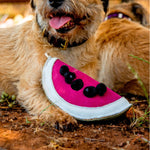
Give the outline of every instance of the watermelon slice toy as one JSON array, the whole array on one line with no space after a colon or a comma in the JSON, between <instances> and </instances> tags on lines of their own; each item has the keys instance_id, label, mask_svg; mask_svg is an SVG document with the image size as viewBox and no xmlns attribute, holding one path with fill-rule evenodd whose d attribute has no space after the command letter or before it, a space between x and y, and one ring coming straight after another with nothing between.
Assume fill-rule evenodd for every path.
<instances>
[{"instance_id":1,"label":"watermelon slice toy","mask_svg":"<svg viewBox=\"0 0 150 150\"><path fill-rule=\"evenodd\" d=\"M54 58L48 57L48 58L44 66L42 74L42 85L46 95L50 102L54 104L75 118L79 120L90 121L106 119L118 116L128 110L131 105L124 97L122 97L108 88L102 83L100 83L87 75L63 62L56 58Z\"/></svg>"}]
</instances>

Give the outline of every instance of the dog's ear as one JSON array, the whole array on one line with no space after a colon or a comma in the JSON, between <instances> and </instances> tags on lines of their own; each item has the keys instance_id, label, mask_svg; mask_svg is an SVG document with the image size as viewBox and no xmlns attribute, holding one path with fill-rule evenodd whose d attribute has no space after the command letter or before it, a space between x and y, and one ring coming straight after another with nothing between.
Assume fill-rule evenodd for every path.
<instances>
[{"instance_id":1,"label":"dog's ear","mask_svg":"<svg viewBox=\"0 0 150 150\"><path fill-rule=\"evenodd\" d=\"M141 5L137 3L133 3L132 6L132 11L133 13L136 17L138 21L142 24L146 25L148 23L147 20L146 11Z\"/></svg>"},{"instance_id":2,"label":"dog's ear","mask_svg":"<svg viewBox=\"0 0 150 150\"><path fill-rule=\"evenodd\" d=\"M109 0L101 0L103 4L104 12L106 13L108 8L109 2Z\"/></svg>"},{"instance_id":3,"label":"dog's ear","mask_svg":"<svg viewBox=\"0 0 150 150\"><path fill-rule=\"evenodd\" d=\"M35 0L31 0L30 3L32 8L35 9L36 7L34 1Z\"/></svg>"}]
</instances>

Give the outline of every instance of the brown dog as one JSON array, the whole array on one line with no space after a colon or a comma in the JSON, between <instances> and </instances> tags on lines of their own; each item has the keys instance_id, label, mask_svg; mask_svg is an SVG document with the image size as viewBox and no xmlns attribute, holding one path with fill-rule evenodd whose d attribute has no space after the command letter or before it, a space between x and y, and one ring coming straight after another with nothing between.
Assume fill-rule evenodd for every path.
<instances>
[{"instance_id":1,"label":"brown dog","mask_svg":"<svg viewBox=\"0 0 150 150\"><path fill-rule=\"evenodd\" d=\"M100 67L99 76L98 80L105 83L109 87L114 90L121 93L128 93L146 96L142 88L145 87L146 91L149 92L149 63L136 59L141 58L149 62L149 45L150 47L149 37L150 31L142 25L146 25L147 21L146 20L144 8L140 5L136 3L125 3L116 6L112 8L108 11L106 20L100 25L96 34L96 45L99 50ZM140 77L142 83L138 81Z\"/></svg>"},{"instance_id":2,"label":"brown dog","mask_svg":"<svg viewBox=\"0 0 150 150\"><path fill-rule=\"evenodd\" d=\"M58 122L62 128L62 124L75 124L76 120L58 108L50 104L43 91L41 83L41 74L43 66L46 60L45 53L53 57L56 57L78 69L86 73L90 76L96 79L98 71L98 57L96 49L94 47L93 40L93 36L101 21L103 20L104 14L102 2L99 0L32 0L31 4L35 12L35 16L34 19L23 24L6 29L0 29L0 54L1 58L0 63L0 91L5 91L12 94L16 94L19 102L29 113L39 117L41 119L43 119L53 125ZM69 18L72 20L65 21ZM42 110L47 109L44 111Z\"/></svg>"}]
</instances>

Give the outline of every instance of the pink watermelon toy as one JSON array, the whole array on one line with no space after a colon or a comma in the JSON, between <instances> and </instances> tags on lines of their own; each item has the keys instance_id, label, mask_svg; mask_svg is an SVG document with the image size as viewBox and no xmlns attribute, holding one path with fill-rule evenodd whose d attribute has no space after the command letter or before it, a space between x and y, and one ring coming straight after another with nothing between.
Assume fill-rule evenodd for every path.
<instances>
[{"instance_id":1,"label":"pink watermelon toy","mask_svg":"<svg viewBox=\"0 0 150 150\"><path fill-rule=\"evenodd\" d=\"M96 120L100 120L109 118L117 116L128 110L131 105L124 97L122 97L108 88L102 83L100 83L93 79L87 75L63 62L56 58L54 58L48 57L48 58L44 66L42 74L42 83L44 91L50 102L61 108L63 110L72 116L79 120L89 121Z\"/></svg>"}]
</instances>

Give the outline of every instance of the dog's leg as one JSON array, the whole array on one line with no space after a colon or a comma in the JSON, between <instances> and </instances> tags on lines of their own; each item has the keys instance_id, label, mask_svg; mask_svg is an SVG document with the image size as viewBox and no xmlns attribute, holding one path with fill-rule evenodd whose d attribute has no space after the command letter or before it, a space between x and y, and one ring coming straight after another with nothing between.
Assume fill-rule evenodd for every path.
<instances>
[{"instance_id":1,"label":"dog's leg","mask_svg":"<svg viewBox=\"0 0 150 150\"><path fill-rule=\"evenodd\" d=\"M21 76L20 81L17 85L18 91L18 100L23 107L31 114L35 116L32 118L38 118L43 121L50 123L53 126L57 125L60 128L71 128L76 126L77 121L72 117L60 109L49 102L42 88L40 81L39 82L40 77L40 73L36 72L34 72L34 76L28 74L28 73ZM70 126L71 124L72 126L72 127Z\"/></svg>"}]
</instances>

